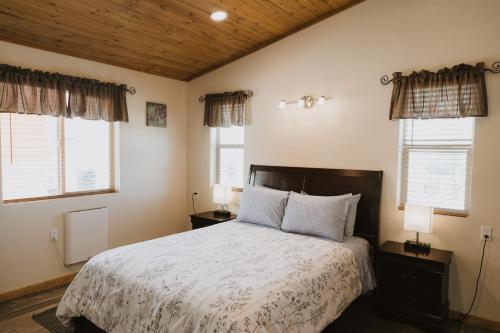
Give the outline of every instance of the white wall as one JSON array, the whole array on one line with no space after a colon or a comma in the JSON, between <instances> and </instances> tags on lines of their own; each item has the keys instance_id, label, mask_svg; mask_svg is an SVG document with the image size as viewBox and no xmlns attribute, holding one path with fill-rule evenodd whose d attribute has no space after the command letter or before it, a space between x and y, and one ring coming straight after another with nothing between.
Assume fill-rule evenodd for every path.
<instances>
[{"instance_id":1,"label":"white wall","mask_svg":"<svg viewBox=\"0 0 500 333\"><path fill-rule=\"evenodd\" d=\"M199 210L213 208L210 199L210 130L202 126L203 105L198 102L198 96L208 93L239 89L253 89L256 94L252 101L251 124L245 131L246 148L245 159L247 170L250 163L258 164L378 170L384 170L380 234L382 241L390 239L402 241L414 236L403 231L402 212L398 210L396 200L398 153L398 122L388 120L392 86L380 86L380 75L426 68L432 70L461 63L491 62L500 59L500 45L498 41L500 0L467 1L463 0L368 0L359 5L193 81L188 83L188 203L191 191L200 190ZM500 75L487 74L490 114L487 119L477 119L475 140L472 182L472 211L468 218L436 216L433 235L422 235L423 240L431 242L434 247L455 251L451 275L450 297L452 310L466 311L471 300L480 257L481 245L479 238L480 225L494 226L494 239L487 247L484 276L475 313L484 318L500 321L500 218L498 214L500 179L498 168L500 161ZM325 95L334 98L325 106L307 111L293 107L278 112L277 105L280 99L295 99L306 94Z\"/></svg>"},{"instance_id":2,"label":"white wall","mask_svg":"<svg viewBox=\"0 0 500 333\"><path fill-rule=\"evenodd\" d=\"M110 214L109 243L113 247L171 234L189 229L186 216L187 212L185 199L186 193L186 83L107 65L8 43L0 42L0 63L91 78L134 86L137 90L136 96L127 95L130 123L120 123L120 192L116 193L14 204L0 205L0 293L51 279L77 270L81 266L65 267L59 257L54 244L49 241L49 230L56 227L62 229L62 212L104 206L108 206ZM167 128L145 127L145 101L167 103ZM62 254L63 242L62 237L57 245Z\"/></svg>"}]
</instances>

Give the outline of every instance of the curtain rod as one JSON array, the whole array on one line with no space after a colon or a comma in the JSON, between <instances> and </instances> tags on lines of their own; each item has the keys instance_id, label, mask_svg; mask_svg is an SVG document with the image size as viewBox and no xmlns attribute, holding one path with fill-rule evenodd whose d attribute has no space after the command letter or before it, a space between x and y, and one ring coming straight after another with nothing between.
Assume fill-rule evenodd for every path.
<instances>
[{"instance_id":1,"label":"curtain rod","mask_svg":"<svg viewBox=\"0 0 500 333\"><path fill-rule=\"evenodd\" d=\"M484 70L485 72L489 72L495 74L496 74L500 73L500 61L495 61L494 63L493 61L491 68L485 68ZM389 79L389 76L387 75L383 75L380 79L380 83L383 85L387 85L393 81L393 79Z\"/></svg>"},{"instance_id":2,"label":"curtain rod","mask_svg":"<svg viewBox=\"0 0 500 333\"><path fill-rule=\"evenodd\" d=\"M127 92L131 94L131 95L135 95L136 93L136 88L132 86L131 87L127 87Z\"/></svg>"},{"instance_id":3,"label":"curtain rod","mask_svg":"<svg viewBox=\"0 0 500 333\"><path fill-rule=\"evenodd\" d=\"M247 95L250 99L254 96L254 92L251 90L243 90ZM199 102L202 103L205 101L205 96L200 96L199 98Z\"/></svg>"}]
</instances>

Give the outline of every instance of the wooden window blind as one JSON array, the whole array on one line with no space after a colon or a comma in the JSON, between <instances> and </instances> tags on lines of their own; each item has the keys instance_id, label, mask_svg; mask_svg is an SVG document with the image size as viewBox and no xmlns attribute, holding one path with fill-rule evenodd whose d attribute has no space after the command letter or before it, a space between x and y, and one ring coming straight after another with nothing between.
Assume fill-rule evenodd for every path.
<instances>
[{"instance_id":1,"label":"wooden window blind","mask_svg":"<svg viewBox=\"0 0 500 333\"><path fill-rule=\"evenodd\" d=\"M431 206L444 213L468 214L470 207L470 194L474 124L474 118L454 118L450 119L413 119L401 120L400 162L400 189L399 194L401 206L405 203L419 204Z\"/></svg>"},{"instance_id":2,"label":"wooden window blind","mask_svg":"<svg viewBox=\"0 0 500 333\"><path fill-rule=\"evenodd\" d=\"M98 120L85 120L78 118L71 119L59 117L19 114L5 114L0 114L1 162L2 170L2 198L5 203L104 192L110 192L114 190L114 147L115 123Z\"/></svg>"},{"instance_id":3,"label":"wooden window blind","mask_svg":"<svg viewBox=\"0 0 500 333\"><path fill-rule=\"evenodd\" d=\"M215 181L219 184L229 185L236 188L242 188L244 185L244 126L232 126L230 127L220 127L216 128L215 167Z\"/></svg>"}]
</instances>

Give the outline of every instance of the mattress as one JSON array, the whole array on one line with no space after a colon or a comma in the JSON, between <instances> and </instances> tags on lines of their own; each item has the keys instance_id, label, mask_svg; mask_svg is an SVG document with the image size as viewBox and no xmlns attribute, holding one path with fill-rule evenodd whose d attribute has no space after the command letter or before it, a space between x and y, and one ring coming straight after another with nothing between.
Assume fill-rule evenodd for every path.
<instances>
[{"instance_id":1,"label":"mattress","mask_svg":"<svg viewBox=\"0 0 500 333\"><path fill-rule=\"evenodd\" d=\"M356 237L349 238L343 243L285 232L275 229L237 222L228 222L213 226L109 250L91 259L81 270L66 291L59 304L56 315L68 326L72 317L84 316L108 333L145 332L319 332L336 319L351 302L374 284L368 253L368 242Z\"/></svg>"}]
</instances>

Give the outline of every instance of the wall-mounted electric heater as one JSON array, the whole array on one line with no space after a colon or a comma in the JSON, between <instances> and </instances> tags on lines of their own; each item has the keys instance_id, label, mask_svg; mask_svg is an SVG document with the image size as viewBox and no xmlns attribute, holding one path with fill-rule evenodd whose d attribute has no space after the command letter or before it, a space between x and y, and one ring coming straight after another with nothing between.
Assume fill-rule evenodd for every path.
<instances>
[{"instance_id":1,"label":"wall-mounted electric heater","mask_svg":"<svg viewBox=\"0 0 500 333\"><path fill-rule=\"evenodd\" d=\"M99 208L84 210L69 212L64 213L64 259L65 265L69 265L88 260L93 256L108 249L108 207Z\"/></svg>"}]
</instances>

